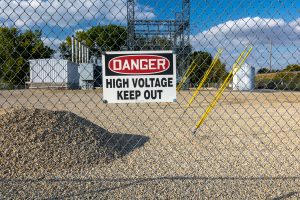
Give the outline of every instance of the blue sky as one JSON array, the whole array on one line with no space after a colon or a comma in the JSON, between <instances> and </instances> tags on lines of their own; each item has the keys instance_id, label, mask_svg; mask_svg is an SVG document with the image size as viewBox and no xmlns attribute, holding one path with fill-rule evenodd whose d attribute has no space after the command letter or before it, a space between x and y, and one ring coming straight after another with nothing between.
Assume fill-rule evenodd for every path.
<instances>
[{"instance_id":1,"label":"blue sky","mask_svg":"<svg viewBox=\"0 0 300 200\"><path fill-rule=\"evenodd\" d=\"M300 0L263 0L259 1L255 0L230 0L232 1L222 0L218 1L212 0L191 0L191 40L194 50L205 50L215 54L218 48L223 48L224 52L221 59L230 67L239 53L243 50L244 46L250 43L254 46L254 50L247 62L257 68L268 66L270 40L273 44L273 68L284 68L287 64L300 63ZM91 1L77 0L0 0L0 21L6 26L17 26L23 29L42 29L45 43L55 48L69 35L80 29L87 29L92 26L99 24L115 24L126 25L126 0L89 0ZM175 13L180 11L182 5L181 0L137 0L136 15L139 19L174 19Z\"/></svg>"},{"instance_id":2,"label":"blue sky","mask_svg":"<svg viewBox=\"0 0 300 200\"><path fill-rule=\"evenodd\" d=\"M194 33L200 31L202 31L211 27L227 21L249 17L274 18L281 18L287 21L291 21L296 19L300 17L300 1L294 0L288 0L283 1L275 0L230 0L217 0L219 1L211 0L191 0L191 19L192 29ZM169 0L163 1L141 0L137 2L154 8L154 12L157 18L162 19L167 19L174 18L174 13L180 11L181 7L181 0L177 0L173 1Z\"/></svg>"}]
</instances>

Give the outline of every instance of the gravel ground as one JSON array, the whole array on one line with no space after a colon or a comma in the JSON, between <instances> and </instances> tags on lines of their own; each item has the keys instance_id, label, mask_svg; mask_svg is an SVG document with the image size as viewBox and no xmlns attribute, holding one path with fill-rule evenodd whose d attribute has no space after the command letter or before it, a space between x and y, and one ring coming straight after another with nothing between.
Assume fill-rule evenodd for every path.
<instances>
[{"instance_id":1,"label":"gravel ground","mask_svg":"<svg viewBox=\"0 0 300 200\"><path fill-rule=\"evenodd\" d=\"M89 198L113 198L122 199L126 198L149 199L153 198L170 199L176 198L205 199L295 199L300 198L300 135L300 93L294 92L243 92L226 92L218 105L194 136L193 133L195 124L213 97L215 91L203 91L189 109L183 108L193 92L184 92L178 93L178 103L146 104L123 104L113 105L101 103L101 90L81 91L19 90L21 91L1 91L0 98L0 107L2 107L2 114L13 107L41 108L55 111L60 110L70 111L90 121L113 135L129 138L119 146L132 147L119 157L115 157L109 162L72 168L65 168L50 171L43 176L32 173L26 173L23 177L3 176L0 185L0 197L7 198Z\"/></svg>"},{"instance_id":2,"label":"gravel ground","mask_svg":"<svg viewBox=\"0 0 300 200\"><path fill-rule=\"evenodd\" d=\"M0 176L3 178L18 178L30 176L39 176L43 177L51 172L66 169L74 171L89 166L100 166L112 161L126 153L130 149L126 145L128 136L119 136L111 134L102 128L72 113L64 111L51 111L36 109L21 109L19 110L14 110L2 115L0 121L0 145L1 159Z\"/></svg>"}]
</instances>

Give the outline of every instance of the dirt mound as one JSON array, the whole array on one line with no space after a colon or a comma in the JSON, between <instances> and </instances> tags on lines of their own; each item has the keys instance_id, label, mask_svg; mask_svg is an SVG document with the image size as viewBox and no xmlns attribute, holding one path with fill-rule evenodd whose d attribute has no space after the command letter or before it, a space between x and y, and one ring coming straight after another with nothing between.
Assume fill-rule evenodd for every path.
<instances>
[{"instance_id":1,"label":"dirt mound","mask_svg":"<svg viewBox=\"0 0 300 200\"><path fill-rule=\"evenodd\" d=\"M122 141L116 139L114 135L109 133L102 128L72 113L63 111L51 111L36 109L20 109L1 115L0 122L0 156L1 160L0 173L0 177L8 177L32 174L50 172L54 170L76 168L95 164L99 165L107 163L122 154L121 150L124 148Z\"/></svg>"}]
</instances>

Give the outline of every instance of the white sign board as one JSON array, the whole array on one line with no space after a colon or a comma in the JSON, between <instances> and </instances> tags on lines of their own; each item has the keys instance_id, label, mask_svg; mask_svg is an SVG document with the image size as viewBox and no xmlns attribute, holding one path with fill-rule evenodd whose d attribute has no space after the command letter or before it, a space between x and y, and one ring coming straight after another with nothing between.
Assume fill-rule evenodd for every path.
<instances>
[{"instance_id":1,"label":"white sign board","mask_svg":"<svg viewBox=\"0 0 300 200\"><path fill-rule=\"evenodd\" d=\"M118 52L107 52L102 55L103 85L103 101L107 103L131 103L154 102L172 102L176 101L176 55L171 51L122 51Z\"/></svg>"}]
</instances>

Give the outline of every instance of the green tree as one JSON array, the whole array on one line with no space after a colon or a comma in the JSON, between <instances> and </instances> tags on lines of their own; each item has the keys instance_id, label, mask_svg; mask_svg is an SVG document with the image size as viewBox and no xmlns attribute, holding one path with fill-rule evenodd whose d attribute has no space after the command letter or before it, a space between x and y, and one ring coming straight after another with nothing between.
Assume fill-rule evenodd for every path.
<instances>
[{"instance_id":1,"label":"green tree","mask_svg":"<svg viewBox=\"0 0 300 200\"><path fill-rule=\"evenodd\" d=\"M13 28L1 27L0 30L0 82L8 83L15 85L24 85L26 77L29 73L29 65L28 60L33 59L48 58L52 56L54 52L50 47L45 46L41 38L41 31L34 31L28 30L24 32L19 31L17 28Z\"/></svg>"},{"instance_id":2,"label":"green tree","mask_svg":"<svg viewBox=\"0 0 300 200\"><path fill-rule=\"evenodd\" d=\"M288 72L293 72L298 71L299 73L300 69L300 65L298 64L291 64L287 66L283 71Z\"/></svg>"},{"instance_id":3,"label":"green tree","mask_svg":"<svg viewBox=\"0 0 300 200\"><path fill-rule=\"evenodd\" d=\"M216 62L215 66L211 73L209 81L211 83L219 83L220 81L224 81L228 74L227 70L226 69L226 65L224 63L223 64L219 58Z\"/></svg>"},{"instance_id":4,"label":"green tree","mask_svg":"<svg viewBox=\"0 0 300 200\"><path fill-rule=\"evenodd\" d=\"M210 53L201 51L196 51L191 54L191 63L196 64L197 66L191 76L190 82L193 86L197 86L208 69L213 59L212 55ZM218 83L223 80L224 80L228 73L226 70L226 67L224 63L223 63L219 60L217 60L217 62L214 68L213 68L207 81L209 83Z\"/></svg>"},{"instance_id":5,"label":"green tree","mask_svg":"<svg viewBox=\"0 0 300 200\"><path fill-rule=\"evenodd\" d=\"M101 51L114 51L121 50L123 46L127 45L126 44L127 34L126 28L122 27L123 26L112 25L108 25L106 26L96 26L91 28L86 31L80 31L76 32L75 36L78 40L83 42L90 48L91 52L92 55L99 56L101 55ZM71 38L67 37L65 42L61 43L60 48L59 46L60 53L62 58L66 59L70 59L71 55Z\"/></svg>"}]
</instances>

